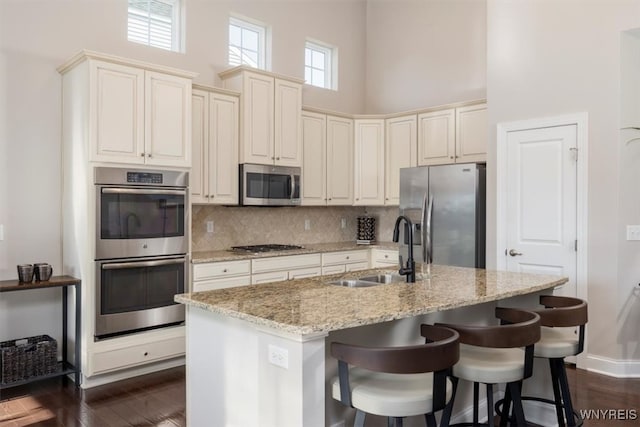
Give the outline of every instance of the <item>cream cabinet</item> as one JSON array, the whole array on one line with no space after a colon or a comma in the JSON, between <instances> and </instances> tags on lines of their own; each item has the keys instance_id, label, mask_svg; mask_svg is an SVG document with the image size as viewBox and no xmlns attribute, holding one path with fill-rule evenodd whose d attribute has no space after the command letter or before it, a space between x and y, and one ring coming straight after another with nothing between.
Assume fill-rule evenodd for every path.
<instances>
[{"instance_id":1,"label":"cream cabinet","mask_svg":"<svg viewBox=\"0 0 640 427\"><path fill-rule=\"evenodd\" d=\"M353 120L340 117L304 111L303 116L303 132L302 205L352 205L353 201Z\"/></svg>"},{"instance_id":2,"label":"cream cabinet","mask_svg":"<svg viewBox=\"0 0 640 427\"><path fill-rule=\"evenodd\" d=\"M379 268L386 267L399 266L399 251L386 249L372 248L371 253L371 268Z\"/></svg>"},{"instance_id":3,"label":"cream cabinet","mask_svg":"<svg viewBox=\"0 0 640 427\"><path fill-rule=\"evenodd\" d=\"M486 103L481 103L458 108L452 108L418 114L418 165L430 165L486 161L487 137L487 126Z\"/></svg>"},{"instance_id":4,"label":"cream cabinet","mask_svg":"<svg viewBox=\"0 0 640 427\"><path fill-rule=\"evenodd\" d=\"M251 284L258 284L279 281L298 279L308 277L315 277L321 275L321 254L317 253L307 254L277 257L259 258L252 260L251 279Z\"/></svg>"},{"instance_id":5,"label":"cream cabinet","mask_svg":"<svg viewBox=\"0 0 640 427\"><path fill-rule=\"evenodd\" d=\"M208 263L194 264L192 271L193 282L192 287L192 292L197 292L231 287L242 286L251 284L251 260L240 260L238 261L225 261Z\"/></svg>"},{"instance_id":6,"label":"cream cabinet","mask_svg":"<svg viewBox=\"0 0 640 427\"><path fill-rule=\"evenodd\" d=\"M370 264L369 257L369 250L363 250L345 251L322 253L322 275L335 274L345 272L363 270L368 269Z\"/></svg>"},{"instance_id":7,"label":"cream cabinet","mask_svg":"<svg viewBox=\"0 0 640 427\"><path fill-rule=\"evenodd\" d=\"M301 120L302 98L302 81L272 74L242 66L220 73L225 88L241 92L240 139L240 163L252 163L272 165L295 166L302 166L302 127Z\"/></svg>"},{"instance_id":8,"label":"cream cabinet","mask_svg":"<svg viewBox=\"0 0 640 427\"><path fill-rule=\"evenodd\" d=\"M400 169L404 168L417 166L417 115L411 115L387 119L385 122L385 186L385 205L399 205L400 181Z\"/></svg>"},{"instance_id":9,"label":"cream cabinet","mask_svg":"<svg viewBox=\"0 0 640 427\"><path fill-rule=\"evenodd\" d=\"M354 173L354 205L363 205L368 206L384 204L384 119L357 119L354 121L355 131L355 150Z\"/></svg>"},{"instance_id":10,"label":"cream cabinet","mask_svg":"<svg viewBox=\"0 0 640 427\"><path fill-rule=\"evenodd\" d=\"M192 203L207 204L238 204L238 163L239 119L239 99L238 95L196 85L192 97L192 141L193 163L190 182L191 198Z\"/></svg>"},{"instance_id":11,"label":"cream cabinet","mask_svg":"<svg viewBox=\"0 0 640 427\"><path fill-rule=\"evenodd\" d=\"M89 110L91 112L90 161L185 167L191 167L191 79L183 77L100 60L89 60L87 65L89 70Z\"/></svg>"}]
</instances>

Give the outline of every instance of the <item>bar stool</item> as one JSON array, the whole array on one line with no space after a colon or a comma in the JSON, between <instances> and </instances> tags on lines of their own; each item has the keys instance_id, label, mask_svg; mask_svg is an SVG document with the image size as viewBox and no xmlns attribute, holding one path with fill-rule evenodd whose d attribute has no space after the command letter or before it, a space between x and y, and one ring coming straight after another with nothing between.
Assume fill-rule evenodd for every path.
<instances>
[{"instance_id":1,"label":"bar stool","mask_svg":"<svg viewBox=\"0 0 640 427\"><path fill-rule=\"evenodd\" d=\"M451 368L459 359L459 334L451 329L429 325L421 325L421 335L427 339L427 344L401 347L366 347L334 342L331 346L331 353L338 361L338 377L332 381L332 396L346 406L356 408L354 426L363 427L366 413L388 417L388 425L402 426L403 417L426 414L425 419L428 427L436 426L434 412L443 409L452 395Z\"/></svg>"},{"instance_id":2,"label":"bar stool","mask_svg":"<svg viewBox=\"0 0 640 427\"><path fill-rule=\"evenodd\" d=\"M532 312L509 308L497 307L494 315L501 320L501 325L489 326L436 324L456 330L460 335L460 359L453 369L453 395L443 414L443 422L449 423L457 389L458 379L474 382L474 394L473 423L464 423L456 425L478 425L479 383L486 384L488 423L493 426L493 384L507 383L507 390L513 403L515 418L518 426L526 425L520 394L523 380L532 376L534 344L540 339L540 316Z\"/></svg>"},{"instance_id":3,"label":"bar stool","mask_svg":"<svg viewBox=\"0 0 640 427\"><path fill-rule=\"evenodd\" d=\"M577 298L558 296L540 296L540 304L546 308L534 311L541 317L541 340L535 344L534 353L535 357L548 359L551 373L554 396L554 400L528 396L523 396L522 400L534 400L555 405L558 423L560 427L565 427L565 418L568 426L576 426L576 415L574 410L568 385L564 357L579 355L584 350L584 340L585 326L588 320L588 308L586 302ZM568 336L556 328L579 327L578 337ZM505 396L503 413L509 413L509 402ZM498 411L501 401L496 404Z\"/></svg>"}]
</instances>

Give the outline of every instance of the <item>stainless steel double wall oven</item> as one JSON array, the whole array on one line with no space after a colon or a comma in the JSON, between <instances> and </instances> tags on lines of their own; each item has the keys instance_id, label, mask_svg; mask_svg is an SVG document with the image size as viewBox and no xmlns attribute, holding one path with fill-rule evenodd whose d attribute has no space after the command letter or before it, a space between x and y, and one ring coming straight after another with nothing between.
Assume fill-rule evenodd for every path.
<instances>
[{"instance_id":1,"label":"stainless steel double wall oven","mask_svg":"<svg viewBox=\"0 0 640 427\"><path fill-rule=\"evenodd\" d=\"M174 294L183 293L188 283L188 172L137 170L118 168L95 167L94 180L96 191L96 310L95 335L97 339L153 328L181 323L184 319L184 306L174 303Z\"/></svg>"}]
</instances>

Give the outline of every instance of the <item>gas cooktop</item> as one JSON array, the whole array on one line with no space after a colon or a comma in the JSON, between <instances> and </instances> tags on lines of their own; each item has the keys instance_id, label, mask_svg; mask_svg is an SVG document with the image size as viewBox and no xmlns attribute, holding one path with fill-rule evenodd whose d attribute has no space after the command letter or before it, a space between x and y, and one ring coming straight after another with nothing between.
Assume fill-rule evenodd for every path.
<instances>
[{"instance_id":1,"label":"gas cooktop","mask_svg":"<svg viewBox=\"0 0 640 427\"><path fill-rule=\"evenodd\" d=\"M271 244L265 244L263 245L234 246L230 249L235 252L246 252L255 253L277 251L282 251L289 250L302 249L302 246L293 245Z\"/></svg>"}]
</instances>

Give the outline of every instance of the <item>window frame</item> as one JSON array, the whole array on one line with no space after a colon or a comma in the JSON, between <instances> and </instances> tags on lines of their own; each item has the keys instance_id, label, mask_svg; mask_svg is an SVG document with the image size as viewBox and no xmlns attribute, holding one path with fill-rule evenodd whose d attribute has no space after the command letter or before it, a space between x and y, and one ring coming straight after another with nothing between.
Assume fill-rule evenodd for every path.
<instances>
[{"instance_id":1,"label":"window frame","mask_svg":"<svg viewBox=\"0 0 640 427\"><path fill-rule=\"evenodd\" d=\"M332 90L337 90L337 48L328 44L311 39L305 39L305 58L304 63L305 77L305 84L316 87ZM309 65L307 62L307 50L311 50L311 59L313 56L313 51L319 52L324 55L324 60L323 69L314 66L313 59ZM323 71L324 75L324 81L322 85L315 84L313 80L313 69ZM306 77L307 73L307 69L311 69L311 81L307 81Z\"/></svg>"},{"instance_id":2,"label":"window frame","mask_svg":"<svg viewBox=\"0 0 640 427\"><path fill-rule=\"evenodd\" d=\"M155 2L171 5L171 47L169 48L151 44L150 25L149 28L149 32L146 33L147 38L147 42L131 39L129 36L129 22L130 10L129 0L127 2L127 41L143 45L149 47L180 53L184 53L184 27L185 29L184 20L184 6L185 0L148 0L148 3ZM150 22L150 18L147 13L146 19Z\"/></svg>"},{"instance_id":3,"label":"window frame","mask_svg":"<svg viewBox=\"0 0 640 427\"><path fill-rule=\"evenodd\" d=\"M228 46L228 65L235 66L245 65L264 70L268 70L268 65L267 48L268 44L267 40L269 33L267 25L252 19L236 15L231 15L229 18L228 31L227 33L228 37L227 48ZM255 32L258 36L257 51L257 63L255 67L251 64L243 62L243 51L254 51L251 49L247 49L242 43L241 39L241 46L233 45L231 43L231 25L240 28L241 32L244 30ZM240 50L240 54L239 52L240 63L231 63L231 50L232 46Z\"/></svg>"}]
</instances>

